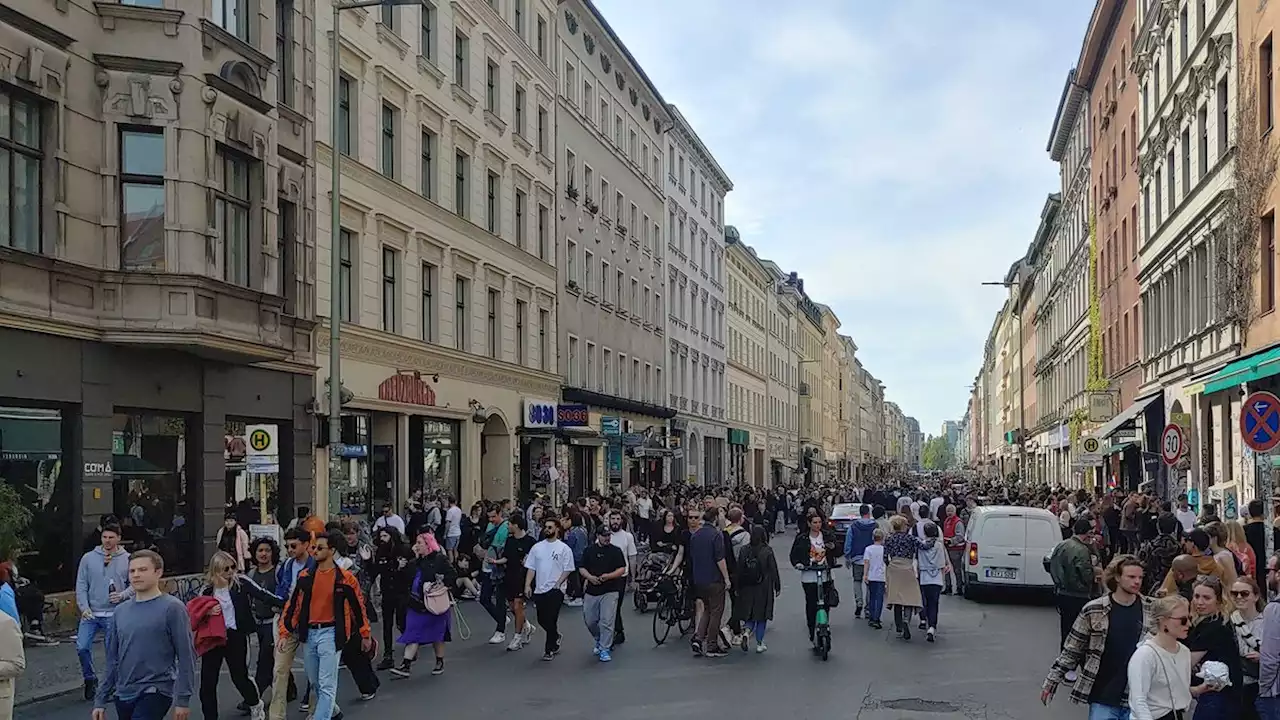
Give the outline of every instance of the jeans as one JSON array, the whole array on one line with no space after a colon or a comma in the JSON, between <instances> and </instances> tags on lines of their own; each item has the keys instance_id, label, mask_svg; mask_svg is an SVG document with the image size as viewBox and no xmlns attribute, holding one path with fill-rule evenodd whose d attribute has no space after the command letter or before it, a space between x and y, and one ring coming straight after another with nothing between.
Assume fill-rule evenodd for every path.
<instances>
[{"instance_id":1,"label":"jeans","mask_svg":"<svg viewBox=\"0 0 1280 720\"><path fill-rule=\"evenodd\" d=\"M886 589L886 585L885 581L867 581L867 618L869 621L880 622L881 616L883 611Z\"/></svg>"},{"instance_id":2,"label":"jeans","mask_svg":"<svg viewBox=\"0 0 1280 720\"><path fill-rule=\"evenodd\" d=\"M218 718L218 708L217 687L222 666L225 662L232 682L247 705L255 706L261 701L256 684L249 677L247 662L249 634L235 629L227 632L227 644L209 649L200 659L199 680L199 696L202 714L206 718Z\"/></svg>"},{"instance_id":3,"label":"jeans","mask_svg":"<svg viewBox=\"0 0 1280 720\"><path fill-rule=\"evenodd\" d=\"M1130 716L1130 712L1129 708L1117 707L1092 702L1089 706L1088 720L1129 720Z\"/></svg>"},{"instance_id":4,"label":"jeans","mask_svg":"<svg viewBox=\"0 0 1280 720\"><path fill-rule=\"evenodd\" d=\"M105 643L113 643L111 631L114 619L110 616L104 617L95 616L88 619L80 619L76 640L76 648L82 671L82 675L85 680L92 680L96 678L93 660L92 647L98 633L103 633ZM111 648L107 647L107 655L111 654Z\"/></svg>"},{"instance_id":5,"label":"jeans","mask_svg":"<svg viewBox=\"0 0 1280 720\"><path fill-rule=\"evenodd\" d=\"M494 620L496 625L495 632L502 633L506 632L507 614L506 603L500 598L502 583L500 579L495 580L492 573L481 573L481 591L479 602Z\"/></svg>"},{"instance_id":6,"label":"jeans","mask_svg":"<svg viewBox=\"0 0 1280 720\"><path fill-rule=\"evenodd\" d=\"M561 638L558 628L558 621L560 612L564 599L564 593L558 589L554 589L548 592L534 595L534 599L537 619L545 634L544 654L550 655L559 651Z\"/></svg>"},{"instance_id":7,"label":"jeans","mask_svg":"<svg viewBox=\"0 0 1280 720\"><path fill-rule=\"evenodd\" d=\"M696 598L702 600L702 611L697 616L695 628L695 640L703 645L705 651L711 651L719 649L720 637L720 628L725 607L726 589L723 581L704 585L695 586Z\"/></svg>"},{"instance_id":8,"label":"jeans","mask_svg":"<svg viewBox=\"0 0 1280 720\"><path fill-rule=\"evenodd\" d=\"M1255 702L1255 706L1260 720L1280 720L1280 697L1259 697Z\"/></svg>"},{"instance_id":9,"label":"jeans","mask_svg":"<svg viewBox=\"0 0 1280 720\"><path fill-rule=\"evenodd\" d=\"M170 710L172 703L172 698L161 693L154 692L140 695L133 699L128 701L117 699L115 703L118 720L163 720Z\"/></svg>"},{"instance_id":10,"label":"jeans","mask_svg":"<svg viewBox=\"0 0 1280 720\"><path fill-rule=\"evenodd\" d=\"M749 629L753 632L757 645L762 645L767 631L767 621L745 621L745 623Z\"/></svg>"},{"instance_id":11,"label":"jeans","mask_svg":"<svg viewBox=\"0 0 1280 720\"><path fill-rule=\"evenodd\" d=\"M940 597L943 587L939 585L927 585L921 585L923 607L921 616L929 628L936 628L938 624L938 618L940 603Z\"/></svg>"},{"instance_id":12,"label":"jeans","mask_svg":"<svg viewBox=\"0 0 1280 720\"><path fill-rule=\"evenodd\" d=\"M860 560L855 560L850 563L853 581L853 595L855 602L855 607L857 611L861 611L865 607L864 598L863 578L864 574L864 563Z\"/></svg>"},{"instance_id":13,"label":"jeans","mask_svg":"<svg viewBox=\"0 0 1280 720\"><path fill-rule=\"evenodd\" d=\"M304 665L309 682L316 690L316 700L313 709L314 720L331 720L335 703L336 692L338 683L339 655L333 626L323 628L310 628L305 646Z\"/></svg>"},{"instance_id":14,"label":"jeans","mask_svg":"<svg viewBox=\"0 0 1280 720\"><path fill-rule=\"evenodd\" d=\"M619 592L610 592L599 595L584 595L583 616L587 629L595 640L597 647L607 649L612 647L614 639L614 625L617 614Z\"/></svg>"}]
</instances>

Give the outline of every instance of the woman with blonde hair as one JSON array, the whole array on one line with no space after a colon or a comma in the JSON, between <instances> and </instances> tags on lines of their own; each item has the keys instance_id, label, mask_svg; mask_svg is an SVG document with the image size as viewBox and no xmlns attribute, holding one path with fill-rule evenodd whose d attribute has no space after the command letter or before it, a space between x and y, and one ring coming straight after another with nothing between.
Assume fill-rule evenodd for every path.
<instances>
[{"instance_id":1,"label":"woman with blonde hair","mask_svg":"<svg viewBox=\"0 0 1280 720\"><path fill-rule=\"evenodd\" d=\"M885 604L893 608L895 629L900 638L909 641L911 637L910 626L915 610L923 607L922 594L915 567L918 552L929 548L921 539L912 533L912 521L906 515L896 515L891 519L892 534L884 543L886 562L886 591Z\"/></svg>"},{"instance_id":2,"label":"woman with blonde hair","mask_svg":"<svg viewBox=\"0 0 1280 720\"><path fill-rule=\"evenodd\" d=\"M1180 717L1191 704L1191 653L1182 642L1188 635L1190 622L1189 604L1180 594L1157 599L1152 605L1149 616L1151 635L1137 647L1128 663L1128 701L1131 720L1163 720Z\"/></svg>"},{"instance_id":3,"label":"woman with blonde hair","mask_svg":"<svg viewBox=\"0 0 1280 720\"><path fill-rule=\"evenodd\" d=\"M262 720L265 714L259 691L248 670L249 638L256 634L257 624L253 611L255 601L278 611L283 604L280 598L263 588L249 577L240 573L238 560L226 551L216 551L211 558L206 572L206 585L201 594L216 599L219 606L212 611L222 616L226 631L226 644L205 651L200 660L199 695L203 717L212 719L218 718L217 687L222 666L225 662L232 681L242 698L244 706L248 707L252 720Z\"/></svg>"},{"instance_id":4,"label":"woman with blonde hair","mask_svg":"<svg viewBox=\"0 0 1280 720\"><path fill-rule=\"evenodd\" d=\"M1255 579L1249 575L1241 575L1230 589L1230 598L1233 609L1230 618L1242 661L1243 683L1241 690L1244 720L1254 720L1258 717L1255 702L1259 692L1258 677L1260 673L1260 654L1264 622L1262 612L1266 602Z\"/></svg>"},{"instance_id":5,"label":"woman with blonde hair","mask_svg":"<svg viewBox=\"0 0 1280 720\"><path fill-rule=\"evenodd\" d=\"M1243 683L1242 663L1235 636L1230 623L1230 608L1225 601L1222 581L1213 576L1202 576L1194 582L1192 599L1193 623L1185 643L1190 650L1193 665L1199 667L1210 661L1224 664L1228 670L1229 684L1224 687L1214 683L1202 683L1192 687L1191 693L1199 698L1193 720L1236 720L1241 717L1241 694Z\"/></svg>"},{"instance_id":6,"label":"woman with blonde hair","mask_svg":"<svg viewBox=\"0 0 1280 720\"><path fill-rule=\"evenodd\" d=\"M1242 569L1240 577L1254 577L1257 564L1256 554L1248 542L1243 525L1237 520L1232 520L1224 523L1226 535L1225 547L1232 552L1239 561Z\"/></svg>"}]
</instances>

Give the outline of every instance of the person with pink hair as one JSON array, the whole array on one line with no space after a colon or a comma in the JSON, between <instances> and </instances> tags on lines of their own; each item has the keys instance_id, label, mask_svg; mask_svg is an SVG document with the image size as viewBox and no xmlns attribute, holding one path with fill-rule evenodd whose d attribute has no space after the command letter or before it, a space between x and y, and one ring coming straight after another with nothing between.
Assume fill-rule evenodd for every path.
<instances>
[{"instance_id":1,"label":"person with pink hair","mask_svg":"<svg viewBox=\"0 0 1280 720\"><path fill-rule=\"evenodd\" d=\"M413 547L416 559L410 588L404 629L397 642L405 646L401 663L390 671L393 676L400 678L410 677L412 664L416 661L420 646L424 644L432 644L436 661L431 674L438 675L444 672L444 644L451 641L452 601L449 590L455 583L454 570L444 551L432 533L428 531L418 536Z\"/></svg>"}]
</instances>

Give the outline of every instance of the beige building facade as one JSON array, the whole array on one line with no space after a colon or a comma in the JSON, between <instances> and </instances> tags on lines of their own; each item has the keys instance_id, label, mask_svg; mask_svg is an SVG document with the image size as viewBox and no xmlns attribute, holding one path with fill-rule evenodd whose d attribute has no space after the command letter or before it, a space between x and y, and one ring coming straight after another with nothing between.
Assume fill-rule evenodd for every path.
<instances>
[{"instance_id":1,"label":"beige building facade","mask_svg":"<svg viewBox=\"0 0 1280 720\"><path fill-rule=\"evenodd\" d=\"M559 464L553 431L560 387L556 350L557 302L554 139L556 76L552 68L555 6L537 1L519 5L475 1L352 10L341 15L338 87L332 87L332 59L327 41L319 49L320 107L328 108L337 94L337 114L321 113L320 187L327 200L332 176L331 122L336 124L341 162L340 231L334 239L328 201L319 214L318 299L327 317L331 293L338 293L341 328L342 383L354 397L344 408L341 445L317 450L317 506L331 513L366 514L424 493L445 492L464 504L524 496L536 489L566 492L546 486L545 465ZM320 335L315 396L328 397L328 319ZM320 4L320 37L332 37L332 5ZM332 242L339 244L340 286L330 287ZM341 457L342 476L328 478L330 452Z\"/></svg>"},{"instance_id":2,"label":"beige building facade","mask_svg":"<svg viewBox=\"0 0 1280 720\"><path fill-rule=\"evenodd\" d=\"M729 480L759 487L771 487L773 478L769 471L770 398L770 348L773 342L768 326L774 291L773 277L751 248L743 243L736 229L731 226L725 229L727 284L726 288L728 365L727 377L728 397L728 423L731 441L729 451Z\"/></svg>"}]
</instances>

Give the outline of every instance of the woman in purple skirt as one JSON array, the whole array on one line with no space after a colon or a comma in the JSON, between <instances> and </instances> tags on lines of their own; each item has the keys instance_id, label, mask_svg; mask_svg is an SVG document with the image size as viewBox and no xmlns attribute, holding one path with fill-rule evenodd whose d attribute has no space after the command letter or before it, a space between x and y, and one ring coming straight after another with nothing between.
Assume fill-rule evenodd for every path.
<instances>
[{"instance_id":1,"label":"woman in purple skirt","mask_svg":"<svg viewBox=\"0 0 1280 720\"><path fill-rule=\"evenodd\" d=\"M405 647L400 665L390 671L395 677L406 678L410 676L412 663L416 660L421 644L431 644L435 654L434 676L444 672L444 643L451 641L452 607L441 614L434 614L427 609L427 598L434 585L441 584L447 589L454 585L455 580L453 567L432 533L427 532L418 536L413 547L416 558L414 575L410 588L404 631L397 641Z\"/></svg>"}]
</instances>

